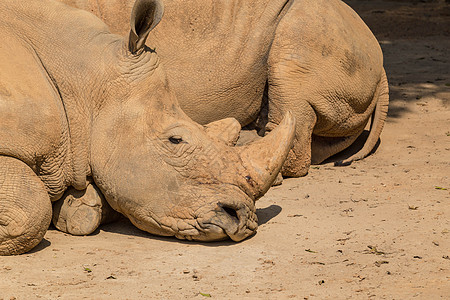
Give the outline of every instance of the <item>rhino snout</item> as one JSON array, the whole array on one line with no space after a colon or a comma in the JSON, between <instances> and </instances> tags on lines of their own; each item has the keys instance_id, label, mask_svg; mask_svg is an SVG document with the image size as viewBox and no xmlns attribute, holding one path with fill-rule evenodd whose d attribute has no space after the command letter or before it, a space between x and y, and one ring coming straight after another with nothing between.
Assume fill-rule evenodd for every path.
<instances>
[{"instance_id":1,"label":"rhino snout","mask_svg":"<svg viewBox=\"0 0 450 300\"><path fill-rule=\"evenodd\" d=\"M237 242L242 240L255 233L258 225L257 222L257 217L253 210L245 205L237 205L233 203L227 203L219 202L213 211L213 215L207 218L203 218L199 223L200 226L204 231L208 237L207 240L211 241L224 239L228 237Z\"/></svg>"},{"instance_id":2,"label":"rhino snout","mask_svg":"<svg viewBox=\"0 0 450 300\"><path fill-rule=\"evenodd\" d=\"M237 208L231 205L219 203L219 208L220 206L223 212L221 215L225 221L227 220L222 227L226 234L234 241L238 242L255 233L257 228L257 216L246 207Z\"/></svg>"}]
</instances>

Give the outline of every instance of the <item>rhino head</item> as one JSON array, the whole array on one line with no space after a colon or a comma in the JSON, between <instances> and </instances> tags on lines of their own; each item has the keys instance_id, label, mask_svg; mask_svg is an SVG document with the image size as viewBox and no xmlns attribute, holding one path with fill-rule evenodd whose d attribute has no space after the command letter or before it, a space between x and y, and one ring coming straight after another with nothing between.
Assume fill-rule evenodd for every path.
<instances>
[{"instance_id":1,"label":"rhino head","mask_svg":"<svg viewBox=\"0 0 450 300\"><path fill-rule=\"evenodd\" d=\"M242 147L233 147L212 135L202 126L192 121L180 108L167 80L155 52L144 45L150 31L161 19L163 8L159 1L140 0L135 3L132 14L130 35L119 51L120 61L117 72L123 74L110 84L107 99L114 99L100 104L92 126L90 159L93 178L112 207L126 216L139 228L154 234L203 241L219 240L227 237L239 241L254 233L257 227L254 201L267 191L276 177L292 144L295 126L293 117L288 113L280 125L266 137L252 144ZM236 122L222 122L233 125L222 129L229 132L228 137L234 138L240 129Z\"/></svg>"}]
</instances>

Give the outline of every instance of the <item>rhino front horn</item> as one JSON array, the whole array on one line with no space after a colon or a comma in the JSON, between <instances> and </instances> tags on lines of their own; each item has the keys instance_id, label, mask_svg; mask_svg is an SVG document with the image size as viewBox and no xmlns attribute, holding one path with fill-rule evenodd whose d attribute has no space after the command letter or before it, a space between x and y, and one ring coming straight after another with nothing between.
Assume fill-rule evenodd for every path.
<instances>
[{"instance_id":1,"label":"rhino front horn","mask_svg":"<svg viewBox=\"0 0 450 300\"><path fill-rule=\"evenodd\" d=\"M240 156L246 168L250 173L246 177L247 181L253 189L252 194L256 200L267 192L276 178L292 146L295 133L295 119L289 110L279 125L271 132L267 136L240 148Z\"/></svg>"}]
</instances>

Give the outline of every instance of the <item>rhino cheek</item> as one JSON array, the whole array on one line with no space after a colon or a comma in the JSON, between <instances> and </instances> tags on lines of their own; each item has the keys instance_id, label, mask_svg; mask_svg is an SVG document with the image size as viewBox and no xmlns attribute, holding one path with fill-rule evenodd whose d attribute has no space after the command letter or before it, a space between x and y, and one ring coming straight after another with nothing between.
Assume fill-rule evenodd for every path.
<instances>
[{"instance_id":1,"label":"rhino cheek","mask_svg":"<svg viewBox=\"0 0 450 300\"><path fill-rule=\"evenodd\" d=\"M196 207L195 198L183 195L180 196L180 185L176 178L176 172L172 171L171 177L169 171L164 164L152 164L146 167L144 163L133 164L124 164L109 169L112 174L118 174L119 176L110 176L107 180L111 188L107 189L104 193L107 200L112 207L128 217L133 224L140 229L156 235L165 236L172 236L177 234L193 236L199 234L195 226L194 210ZM154 170L159 170L159 172L154 172Z\"/></svg>"}]
</instances>

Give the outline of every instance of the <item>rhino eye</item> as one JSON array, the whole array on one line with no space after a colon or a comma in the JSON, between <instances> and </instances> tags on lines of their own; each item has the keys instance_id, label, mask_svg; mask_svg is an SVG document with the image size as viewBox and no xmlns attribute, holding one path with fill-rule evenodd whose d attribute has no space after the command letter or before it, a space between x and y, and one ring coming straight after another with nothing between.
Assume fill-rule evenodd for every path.
<instances>
[{"instance_id":1,"label":"rhino eye","mask_svg":"<svg viewBox=\"0 0 450 300\"><path fill-rule=\"evenodd\" d=\"M179 144L184 141L183 140L180 136L171 136L173 137L169 137L169 141L173 144Z\"/></svg>"}]
</instances>

